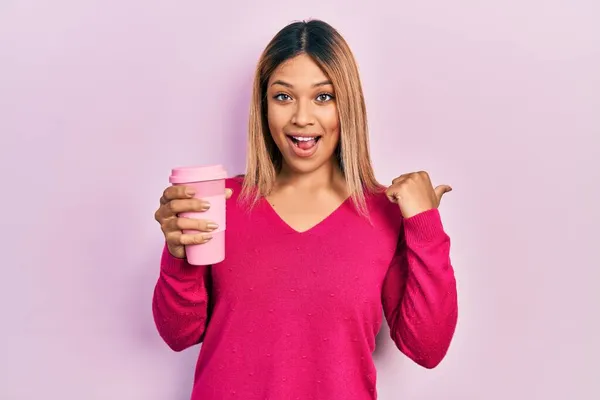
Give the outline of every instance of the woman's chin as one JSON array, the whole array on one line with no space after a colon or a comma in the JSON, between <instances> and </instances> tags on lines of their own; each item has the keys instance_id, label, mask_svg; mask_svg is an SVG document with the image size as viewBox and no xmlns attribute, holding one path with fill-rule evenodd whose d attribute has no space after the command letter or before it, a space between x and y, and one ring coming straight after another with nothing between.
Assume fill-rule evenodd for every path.
<instances>
[{"instance_id":1,"label":"woman's chin","mask_svg":"<svg viewBox=\"0 0 600 400\"><path fill-rule=\"evenodd\" d=\"M337 160L332 153L330 157L322 157L321 155L317 154L309 158L299 158L295 156L291 156L286 154L283 158L284 164L284 169L288 172L303 174L311 173L316 171L331 164L337 164Z\"/></svg>"}]
</instances>

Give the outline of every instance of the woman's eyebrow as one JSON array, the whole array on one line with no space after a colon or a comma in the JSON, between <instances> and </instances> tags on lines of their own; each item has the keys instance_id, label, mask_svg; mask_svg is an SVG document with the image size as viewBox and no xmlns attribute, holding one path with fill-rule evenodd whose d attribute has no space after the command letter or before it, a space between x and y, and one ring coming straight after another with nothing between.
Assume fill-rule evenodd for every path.
<instances>
[{"instance_id":1,"label":"woman's eyebrow","mask_svg":"<svg viewBox=\"0 0 600 400\"><path fill-rule=\"evenodd\" d=\"M289 83L282 80L275 80L271 85L271 86L278 85L284 86L289 88L292 89L293 85ZM311 86L316 87L330 85L333 83L329 80L325 80L314 84Z\"/></svg>"}]
</instances>

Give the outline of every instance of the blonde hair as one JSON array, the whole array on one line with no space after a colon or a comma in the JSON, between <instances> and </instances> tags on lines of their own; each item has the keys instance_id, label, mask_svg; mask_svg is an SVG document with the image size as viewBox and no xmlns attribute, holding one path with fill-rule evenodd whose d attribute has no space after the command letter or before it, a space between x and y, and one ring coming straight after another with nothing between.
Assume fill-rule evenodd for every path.
<instances>
[{"instance_id":1,"label":"blonde hair","mask_svg":"<svg viewBox=\"0 0 600 400\"><path fill-rule=\"evenodd\" d=\"M246 161L246 170L241 197L250 200L253 206L263 196L268 195L273 188L282 164L282 156L270 134L268 125L266 107L266 97L267 85L272 73L282 63L301 54L307 54L317 63L332 82L335 91L340 123L340 141L335 153L353 202L360 214L368 216L365 194L379 191L383 188L376 180L370 159L366 107L357 65L353 55L347 43L335 29L325 22L318 20L310 20L306 22L295 22L285 27L277 33L262 53L255 72L249 119L248 150Z\"/></svg>"}]
</instances>

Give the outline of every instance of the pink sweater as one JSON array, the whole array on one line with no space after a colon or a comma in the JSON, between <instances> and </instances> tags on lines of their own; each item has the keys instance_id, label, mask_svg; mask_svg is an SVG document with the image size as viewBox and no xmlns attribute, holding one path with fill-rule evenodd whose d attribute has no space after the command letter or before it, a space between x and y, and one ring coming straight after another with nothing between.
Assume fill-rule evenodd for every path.
<instances>
[{"instance_id":1,"label":"pink sweater","mask_svg":"<svg viewBox=\"0 0 600 400\"><path fill-rule=\"evenodd\" d=\"M455 279L449 256L450 241L443 229L438 210L431 210L403 220L398 206L389 202L383 194L367 197L372 223L357 214L350 200L344 203L326 219L305 233L296 232L279 217L264 198L251 213L236 202L241 186L241 180L229 179L227 185L234 190L234 197L227 202L226 260L213 266L191 266L184 260L173 258L165 248L152 305L157 329L164 341L176 352L202 342L195 374L191 400L211 400L240 399L247 400L328 399L361 400L376 399L376 372L372 358L376 336L385 317L391 329L391 337L400 351L425 368L433 368L444 358L453 336L457 320L457 297Z\"/></svg>"}]
</instances>

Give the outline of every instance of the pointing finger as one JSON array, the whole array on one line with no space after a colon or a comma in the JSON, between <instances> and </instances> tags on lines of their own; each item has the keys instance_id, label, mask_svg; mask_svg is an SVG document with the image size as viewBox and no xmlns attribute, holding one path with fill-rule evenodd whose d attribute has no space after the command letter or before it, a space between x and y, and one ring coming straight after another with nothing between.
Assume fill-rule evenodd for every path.
<instances>
[{"instance_id":1,"label":"pointing finger","mask_svg":"<svg viewBox=\"0 0 600 400\"><path fill-rule=\"evenodd\" d=\"M442 196L446 193L452 191L452 187L448 185L439 185L434 189L439 203L439 201L441 201Z\"/></svg>"}]
</instances>

